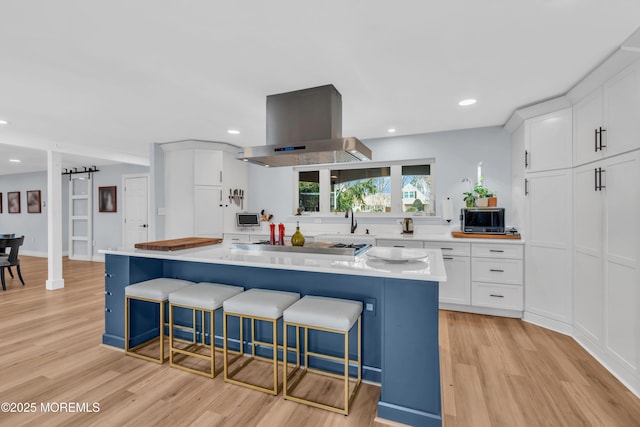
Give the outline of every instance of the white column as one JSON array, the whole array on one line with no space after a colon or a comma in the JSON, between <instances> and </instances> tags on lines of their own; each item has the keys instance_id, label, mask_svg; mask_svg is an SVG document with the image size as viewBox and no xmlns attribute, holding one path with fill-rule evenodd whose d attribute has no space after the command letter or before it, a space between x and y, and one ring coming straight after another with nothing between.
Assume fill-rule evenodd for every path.
<instances>
[{"instance_id":1,"label":"white column","mask_svg":"<svg viewBox=\"0 0 640 427\"><path fill-rule=\"evenodd\" d=\"M61 154L48 149L47 154L47 191L48 213L47 217L48 225L48 278L46 282L46 289L52 290L64 288L64 280L62 274L62 201Z\"/></svg>"}]
</instances>

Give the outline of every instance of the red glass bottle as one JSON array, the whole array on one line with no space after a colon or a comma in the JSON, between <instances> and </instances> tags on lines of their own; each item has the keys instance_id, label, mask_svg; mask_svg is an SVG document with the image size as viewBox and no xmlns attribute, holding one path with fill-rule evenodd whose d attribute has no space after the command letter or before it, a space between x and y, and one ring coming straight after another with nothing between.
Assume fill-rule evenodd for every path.
<instances>
[{"instance_id":1,"label":"red glass bottle","mask_svg":"<svg viewBox=\"0 0 640 427\"><path fill-rule=\"evenodd\" d=\"M275 230L275 226L274 222L269 224L270 228L270 243L271 245L275 245L276 243Z\"/></svg>"},{"instance_id":2,"label":"red glass bottle","mask_svg":"<svg viewBox=\"0 0 640 427\"><path fill-rule=\"evenodd\" d=\"M279 239L278 244L280 245L284 245L285 229L283 222L278 225L279 231Z\"/></svg>"}]
</instances>

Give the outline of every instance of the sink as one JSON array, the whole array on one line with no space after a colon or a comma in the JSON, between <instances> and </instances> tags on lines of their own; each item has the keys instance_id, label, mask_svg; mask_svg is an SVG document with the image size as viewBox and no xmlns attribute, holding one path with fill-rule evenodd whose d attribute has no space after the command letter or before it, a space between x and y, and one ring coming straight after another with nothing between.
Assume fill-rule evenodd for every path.
<instances>
[{"instance_id":1,"label":"sink","mask_svg":"<svg viewBox=\"0 0 640 427\"><path fill-rule=\"evenodd\" d=\"M348 243L336 242L311 242L307 243L303 246L279 245L270 245L269 242L257 242L253 243L233 243L233 247L239 249L260 252L280 252L301 253L324 254L332 255L355 256L365 252L372 247L372 244L347 242Z\"/></svg>"}]
</instances>

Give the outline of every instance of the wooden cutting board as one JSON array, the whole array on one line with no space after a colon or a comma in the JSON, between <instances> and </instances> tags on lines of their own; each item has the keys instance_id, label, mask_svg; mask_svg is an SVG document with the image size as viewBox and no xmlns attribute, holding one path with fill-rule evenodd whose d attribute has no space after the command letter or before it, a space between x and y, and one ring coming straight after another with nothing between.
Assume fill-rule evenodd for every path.
<instances>
[{"instance_id":1,"label":"wooden cutting board","mask_svg":"<svg viewBox=\"0 0 640 427\"><path fill-rule=\"evenodd\" d=\"M506 234L508 235L496 234L485 234L471 233L467 233L456 231L452 231L451 233L453 237L458 238L474 238L497 239L517 239L517 240L521 239L521 235L514 235Z\"/></svg>"},{"instance_id":2,"label":"wooden cutting board","mask_svg":"<svg viewBox=\"0 0 640 427\"><path fill-rule=\"evenodd\" d=\"M197 247L218 244L224 240L220 238L205 238L189 237L187 238L183 238L151 242L139 243L134 244L136 249L164 251L172 251L192 248Z\"/></svg>"}]
</instances>

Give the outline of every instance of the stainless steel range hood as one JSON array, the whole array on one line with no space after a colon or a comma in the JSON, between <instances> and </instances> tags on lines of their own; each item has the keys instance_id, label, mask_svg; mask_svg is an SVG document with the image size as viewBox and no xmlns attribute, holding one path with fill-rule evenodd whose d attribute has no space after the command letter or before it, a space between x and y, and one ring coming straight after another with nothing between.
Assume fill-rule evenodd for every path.
<instances>
[{"instance_id":1,"label":"stainless steel range hood","mask_svg":"<svg viewBox=\"0 0 640 427\"><path fill-rule=\"evenodd\" d=\"M314 88L267 96L267 145L244 148L236 154L236 158L269 167L351 162L371 159L371 150L355 137L342 137L342 112L341 95L332 84Z\"/></svg>"}]
</instances>

